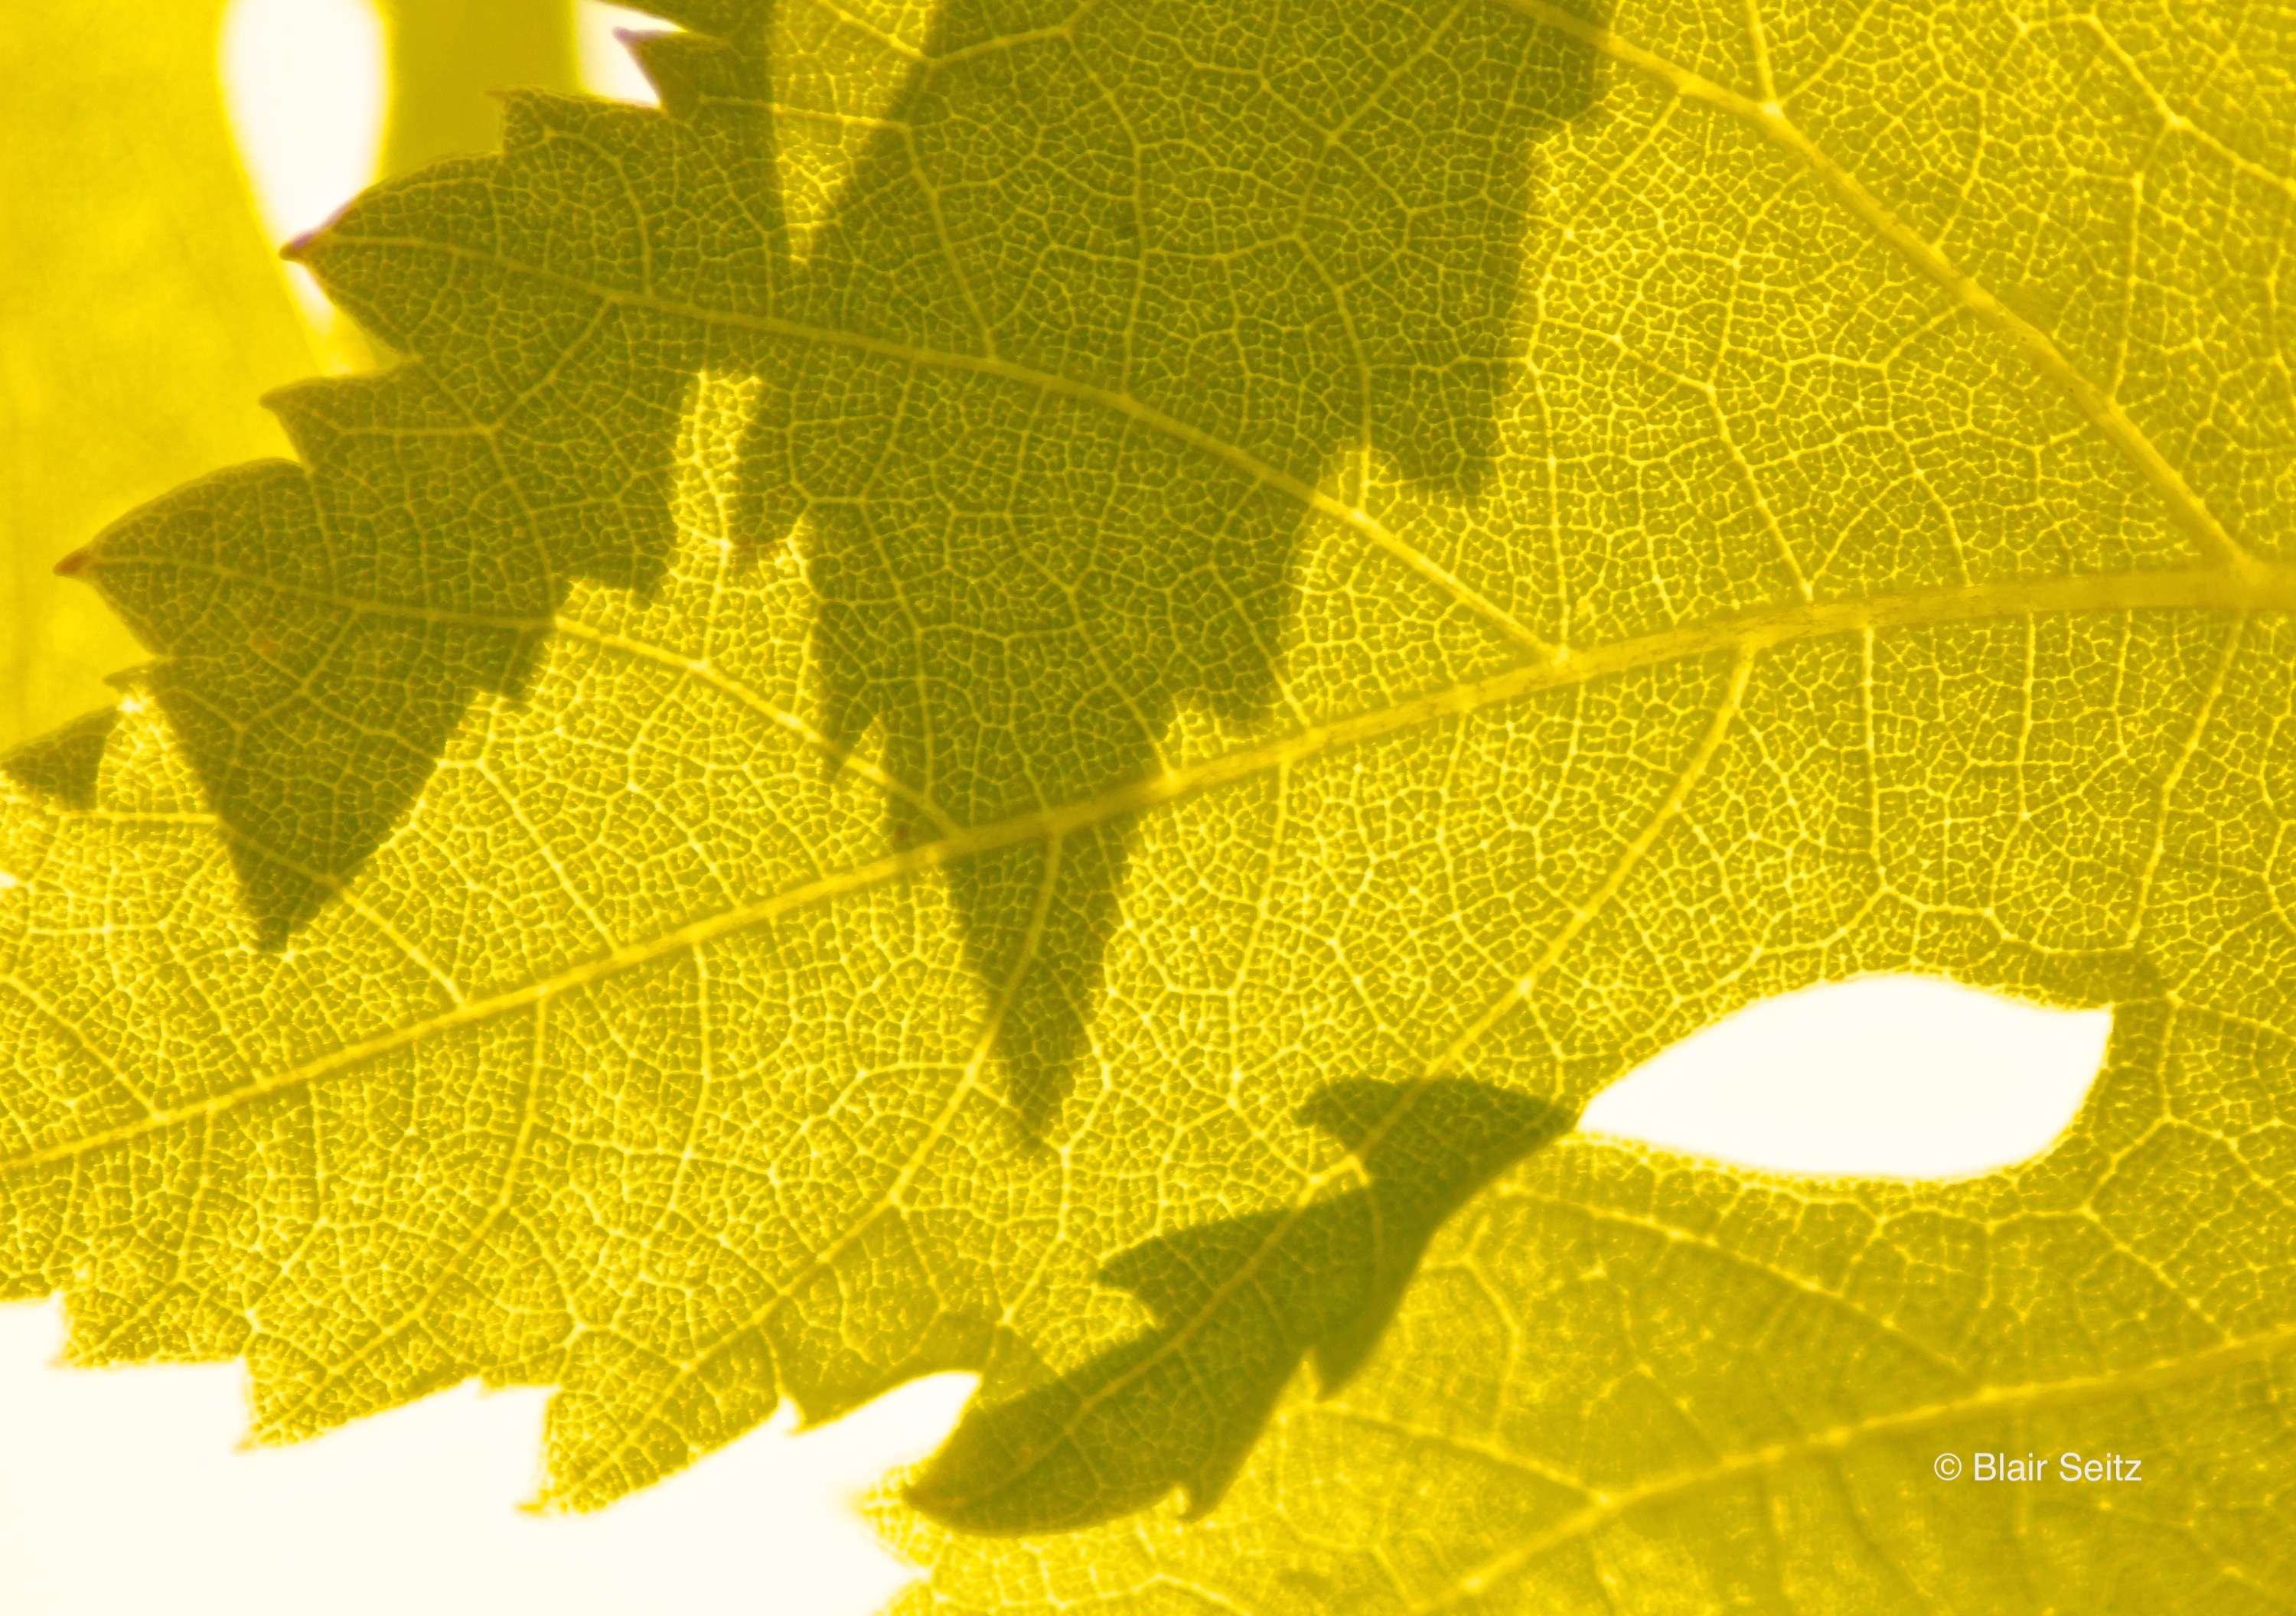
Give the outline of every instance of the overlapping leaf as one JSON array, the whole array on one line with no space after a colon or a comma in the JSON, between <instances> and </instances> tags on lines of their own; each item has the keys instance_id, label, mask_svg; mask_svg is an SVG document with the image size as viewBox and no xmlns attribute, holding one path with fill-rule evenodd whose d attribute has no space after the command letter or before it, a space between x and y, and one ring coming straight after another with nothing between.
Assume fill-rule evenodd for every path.
<instances>
[{"instance_id":1,"label":"overlapping leaf","mask_svg":"<svg viewBox=\"0 0 2296 1616\"><path fill-rule=\"evenodd\" d=\"M137 657L133 641L94 597L52 575L54 564L106 520L217 463L283 446L255 396L313 368L313 352L261 233L226 125L215 60L221 0L202 0L146 15L117 6L70 3L31 8L10 20L0 61L10 92L0 110L0 749L10 748L115 700L102 681ZM64 746L45 756L60 788L85 777Z\"/></svg>"},{"instance_id":2,"label":"overlapping leaf","mask_svg":"<svg viewBox=\"0 0 2296 1616\"><path fill-rule=\"evenodd\" d=\"M9 447L0 502L0 748L39 739L8 765L20 783L70 797L83 794L116 696L102 681L139 658L133 639L93 594L54 575L53 567L106 520L217 464L286 447L257 397L316 368L316 354L262 231L226 118L217 59L222 0L204 0L150 16L116 6L48 5L19 20L6 37L5 184L0 186L0 298L9 360L0 428ZM452 150L491 147L496 110L481 91L504 84L572 85L570 10L554 0L516 0L479 8L408 2L391 7L393 110L386 167L401 170Z\"/></svg>"},{"instance_id":3,"label":"overlapping leaf","mask_svg":"<svg viewBox=\"0 0 2296 1616\"><path fill-rule=\"evenodd\" d=\"M1595 1612L1975 1612L2267 1611L2296 1575L2288 1522L2296 1440L2286 1417L2292 1344L2284 1279L2296 1245L2286 1136L2290 1072L2284 1042L2220 1016L2147 1003L2122 1007L2105 1070L2082 1123L2039 1165L1982 1180L1935 1187L1767 1179L1580 1137L1529 1160L1446 1231L1369 1370L1329 1402L1294 1393L1217 1514L1190 1525L1164 1512L1062 1537L965 1539L889 1508L895 1538L934 1573L898 1611Z\"/></svg>"},{"instance_id":4,"label":"overlapping leaf","mask_svg":"<svg viewBox=\"0 0 2296 1616\"><path fill-rule=\"evenodd\" d=\"M302 457L198 484L108 533L85 567L161 658L81 813L22 802L0 824L12 1114L5 1265L17 1294L67 1288L82 1358L245 1354L265 1435L297 1436L472 1375L554 1384L550 1497L596 1505L747 1429L785 1392L818 1415L931 1367L985 1367L982 1402L915 1495L944 1522L1004 1533L1090 1526L1178 1489L1206 1522L944 1555L940 1596L961 1605L1109 1597L1335 1610L1467 1596L1541 1609L1593 1524L1652 1546L1647 1605L1747 1578L1741 1487L1855 1449L1903 1534L1938 1530L1906 1443L1927 1411L2042 1400L2105 1424L2171 1383L2212 1412L2193 1451L2252 1456L2192 1495L2224 1511L2286 1476L2269 1401L2291 1313L2276 1127L2286 1034L2290 396L2274 279L2287 236L2288 20L2276 12L1714 11L1666 0L1605 19L1538 3L949 4L934 12L693 5L645 53L667 111L520 101L500 159L450 165L370 195L304 257L410 363L281 402ZM2039 1175L1933 1193L1757 1185L1550 1139L1587 1095L1644 1054L1753 996L1885 967L2121 1008L2122 1086L2157 1126L2106 1115ZM1794 1334L1766 1399L1713 1321L1870 1300L1869 1285L1962 1308ZM1836 1512L1780 1603L1912 1563ZM2209 1540L2225 1573L2268 1586L2288 1547L2271 1523ZM2009 1546L1987 1563L2062 1603L2094 1570ZM1281 1401L1304 1361L1333 1383L1365 1362L1399 1305L1404 1323L1338 1402ZM1526 1152L1439 1252L1439 1285L1409 1279L1443 1218ZM1677 1285L1669 1228L1735 1258ZM1488 1449L1495 1473L1429 1458L1426 1431ZM1652 1398L1707 1397L1669 1426Z\"/></svg>"},{"instance_id":5,"label":"overlapping leaf","mask_svg":"<svg viewBox=\"0 0 2296 1616\"><path fill-rule=\"evenodd\" d=\"M499 133L495 94L518 86L570 90L576 84L575 7L560 0L493 0L477 6L455 0L381 0L390 49L389 91L381 164L385 175L404 174L445 157L484 152L495 149Z\"/></svg>"}]
</instances>

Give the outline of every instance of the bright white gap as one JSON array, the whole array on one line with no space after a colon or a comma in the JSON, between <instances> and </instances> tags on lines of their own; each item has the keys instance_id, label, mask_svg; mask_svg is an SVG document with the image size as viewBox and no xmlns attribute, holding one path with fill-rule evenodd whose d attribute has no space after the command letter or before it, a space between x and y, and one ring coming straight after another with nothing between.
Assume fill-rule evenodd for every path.
<instances>
[{"instance_id":1,"label":"bright white gap","mask_svg":"<svg viewBox=\"0 0 2296 1616\"><path fill-rule=\"evenodd\" d=\"M322 225L373 179L378 163L386 102L385 39L381 20L369 0L233 0L223 23L219 61L227 107L267 234L281 244ZM299 265L283 265L313 330L324 335L336 317L315 280Z\"/></svg>"},{"instance_id":2,"label":"bright white gap","mask_svg":"<svg viewBox=\"0 0 2296 1616\"><path fill-rule=\"evenodd\" d=\"M578 0L577 13L578 69L584 86L594 94L616 100L658 105L658 95L616 32L623 29L642 33L675 31L674 25L640 11L591 0Z\"/></svg>"},{"instance_id":3,"label":"bright white gap","mask_svg":"<svg viewBox=\"0 0 2296 1616\"><path fill-rule=\"evenodd\" d=\"M525 1390L485 1396L467 1386L292 1448L244 1450L243 1373L237 1365L74 1370L53 1366L62 1335L61 1308L54 1304L0 1307L0 1536L9 1565L7 1606L52 1616L137 1616L149 1610L237 1616L401 1616L409 1609L455 1616L532 1610L570 1616L657 1608L795 1616L867 1616L911 1577L861 1520L856 1501L889 1471L929 1453L953 1425L973 1379L947 1375L905 1388L843 1420L800 1436L790 1432L793 1412L669 1481L596 1515L535 1517L515 1507L534 1491L544 1393ZM267 233L282 242L323 224L375 176L386 97L384 31L367 0L234 0L224 22L219 61L228 104ZM596 93L649 102L653 96L612 29L668 26L621 8L580 4L584 80ZM303 307L323 334L334 316L307 273L291 267Z\"/></svg>"},{"instance_id":4,"label":"bright white gap","mask_svg":"<svg viewBox=\"0 0 2296 1616\"><path fill-rule=\"evenodd\" d=\"M532 1494L543 1394L536 1390L483 1394L469 1385L290 1448L238 1449L245 1427L242 1371L235 1364L72 1371L50 1365L62 1338L61 1309L54 1304L0 1306L0 1540L6 1547L6 1608L48 1616L499 1616L507 1611L607 1616L652 1610L752 1616L870 1616L910 1578L861 1520L854 1501L890 1468L922 1457L951 1427L973 1377L948 1374L910 1384L840 1422L791 1435L787 1416L650 1489L593 1515L535 1516L514 1506Z\"/></svg>"},{"instance_id":5,"label":"bright white gap","mask_svg":"<svg viewBox=\"0 0 2296 1616\"><path fill-rule=\"evenodd\" d=\"M387 104L387 43L383 21L371 0L232 0L223 23L218 61L229 112L267 235L281 244L323 225L376 177ZM575 0L578 69L585 87L602 96L651 104L659 99L615 30L664 31L674 26L627 7ZM306 316L323 337L337 317L313 278L299 266L283 265Z\"/></svg>"},{"instance_id":6,"label":"bright white gap","mask_svg":"<svg viewBox=\"0 0 2296 1616\"><path fill-rule=\"evenodd\" d=\"M244 1423L240 1370L220 1366L86 1372L47 1367L62 1332L53 1306L0 1310L0 1520L9 1523L12 1603L59 1616L106 1616L150 1609L304 1616L323 1587L330 1612L618 1612L656 1607L829 1616L876 1611L907 1575L861 1522L852 1500L886 1471L934 1448L957 1416L970 1378L937 1376L810 1435L761 1432L660 1487L595 1516L537 1519L511 1507L531 1491L542 1394L459 1390L291 1449L234 1451ZM2061 1132L2088 1091L2110 1026L2108 1012L2051 1012L1930 979L1892 976L1827 985L1753 1006L1671 1048L1596 1098L1580 1127L1757 1166L1801 1172L1939 1177L1980 1171L2036 1155ZM267 228L281 241L320 225L374 176L385 98L382 27L365 0L234 0L221 56L229 102ZM578 0L579 69L593 93L639 102L656 99L615 32L668 26L640 12ZM332 318L313 282L293 271L316 325Z\"/></svg>"},{"instance_id":7,"label":"bright white gap","mask_svg":"<svg viewBox=\"0 0 2296 1616\"><path fill-rule=\"evenodd\" d=\"M1675 1044L1599 1094L1581 1116L1581 1131L1626 1137L1750 1166L1802 1173L1941 1178L1981 1172L2025 1160L2046 1148L2073 1119L2097 1073L2110 1030L2111 1012L2051 1010L1933 978L1891 975L1826 984L1753 1004Z\"/></svg>"}]
</instances>

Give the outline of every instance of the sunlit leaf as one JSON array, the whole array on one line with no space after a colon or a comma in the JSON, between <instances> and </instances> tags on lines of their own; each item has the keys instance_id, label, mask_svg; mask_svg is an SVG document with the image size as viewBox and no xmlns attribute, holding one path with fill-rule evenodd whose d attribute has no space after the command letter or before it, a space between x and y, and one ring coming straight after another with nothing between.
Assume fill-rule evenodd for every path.
<instances>
[{"instance_id":1,"label":"sunlit leaf","mask_svg":"<svg viewBox=\"0 0 2296 1616\"><path fill-rule=\"evenodd\" d=\"M691 0L644 53L664 109L517 97L500 159L457 160L373 191L299 256L407 363L278 399L300 458L219 472L114 525L81 566L160 659L101 747L91 810L28 796L0 811L0 964L13 1072L0 1265L14 1294L67 1294L80 1360L244 1355L261 1437L299 1437L469 1376L554 1385L545 1498L600 1506L750 1429L785 1394L818 1417L944 1366L985 1371L969 1419L914 1486L939 1601L1247 1609L1780 1607L2077 1608L2111 1578L2103 1494L2073 1498L2062 1553L2005 1492L1941 1495L1915 1429L2159 1435L2217 1588L2284 1587L2289 1251L2281 1105L2291 1024L2292 418L2277 268L2289 237L2292 21L2278 7L2068 13L1644 4L1603 18L1530 0L821 7ZM1881 970L1920 972L2116 1016L2114 1063L2070 1140L2035 1168L1930 1188L1765 1179L1563 1135L1586 1099L1649 1055L1757 998ZM1779 1486L1855 1462L1863 1489L1829 1514ZM1970 1567L1921 1581L1940 1532L1970 1543Z\"/></svg>"}]
</instances>

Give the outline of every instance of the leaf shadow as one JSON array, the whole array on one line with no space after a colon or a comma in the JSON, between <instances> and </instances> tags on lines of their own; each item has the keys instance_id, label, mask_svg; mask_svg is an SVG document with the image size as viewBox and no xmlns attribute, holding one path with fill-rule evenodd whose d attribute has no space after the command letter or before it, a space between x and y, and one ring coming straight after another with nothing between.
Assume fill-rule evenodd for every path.
<instances>
[{"instance_id":1,"label":"leaf shadow","mask_svg":"<svg viewBox=\"0 0 2296 1616\"><path fill-rule=\"evenodd\" d=\"M1160 771L1163 739L1183 707L1249 723L1270 713L1312 487L1359 501L1375 461L1407 484L1464 502L1491 477L1543 142L1596 105L1591 50L1505 7L1449 0L953 0L801 259L779 213L768 4L668 0L659 9L699 29L640 45L669 114L542 96L512 101L501 159L447 163L371 192L295 255L406 365L289 389L273 401L310 471L280 461L221 473L135 513L73 559L157 656L147 677L222 822L261 944L283 948L404 822L479 693L520 698L575 580L650 593L671 567L680 411L704 372L756 380L734 504L751 555L805 526L832 740L881 747L886 770L957 828L1004 821L1102 796ZM945 863L970 963L989 1000L1020 1131L1042 1136L1085 1058L1131 846L1122 815ZM887 827L896 843L934 833L897 801ZM602 220L597 240L568 241L567 216Z\"/></svg>"},{"instance_id":2,"label":"leaf shadow","mask_svg":"<svg viewBox=\"0 0 2296 1616\"><path fill-rule=\"evenodd\" d=\"M95 805L97 778L105 747L120 715L117 708L108 708L80 717L47 734L19 745L0 756L0 771L23 789L73 810L86 811Z\"/></svg>"},{"instance_id":3,"label":"leaf shadow","mask_svg":"<svg viewBox=\"0 0 2296 1616\"><path fill-rule=\"evenodd\" d=\"M1293 1373L1311 1355L1326 1395L1357 1373L1385 1329L1437 1228L1494 1175L1568 1130L1570 1117L1546 1103L1471 1081L1442 1080L1412 1083L1354 1081L1321 1090L1300 1114L1356 1155L1366 1179L1360 1188L1307 1205L1187 1228L1122 1253L1103 1269L1103 1282L1135 1294L1156 1316L1156 1327L1008 1400L972 1408L907 1493L924 1514L968 1533L1012 1534L1072 1530L1128 1514L1181 1488L1192 1516L1210 1511L1233 1481Z\"/></svg>"},{"instance_id":4,"label":"leaf shadow","mask_svg":"<svg viewBox=\"0 0 2296 1616\"><path fill-rule=\"evenodd\" d=\"M1278 0L1087 7L1064 33L1024 47L996 43L1070 9L955 0L791 299L799 322L868 329L885 351L788 353L747 459L766 535L806 520L834 733L850 745L877 729L887 767L962 826L1001 821L1100 796L1162 769L1161 743L1184 705L1248 724L1271 709L1312 486L1360 503L1374 455L1408 483L1464 502L1490 477L1532 212L1538 143L1595 103L1590 52L1502 8L1424 1ZM1086 1050L1132 843L1122 816L955 861L946 868L972 966L996 1007L998 1049L1021 1130L1035 1137L1060 1109ZM967 362L919 365L919 351Z\"/></svg>"}]
</instances>

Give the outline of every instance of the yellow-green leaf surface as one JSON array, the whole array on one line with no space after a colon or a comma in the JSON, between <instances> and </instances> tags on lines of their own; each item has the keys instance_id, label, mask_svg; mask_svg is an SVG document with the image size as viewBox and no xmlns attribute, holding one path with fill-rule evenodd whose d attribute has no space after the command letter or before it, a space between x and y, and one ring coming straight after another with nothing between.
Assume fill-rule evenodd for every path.
<instances>
[{"instance_id":1,"label":"yellow-green leaf surface","mask_svg":"<svg viewBox=\"0 0 2296 1616\"><path fill-rule=\"evenodd\" d=\"M258 221L227 125L217 64L217 31L225 0L182 0L155 7L68 1L15 8L0 45L0 750L117 700L103 678L141 658L131 636L87 590L53 576L53 567L104 522L217 462L284 448L256 396L315 368L313 351Z\"/></svg>"},{"instance_id":2,"label":"yellow-green leaf surface","mask_svg":"<svg viewBox=\"0 0 2296 1616\"><path fill-rule=\"evenodd\" d=\"M974 1411L912 1489L942 1602L1185 1609L2047 1608L2276 1598L2290 1581L2288 1087L2295 438L2282 315L2296 15L2277 5L2084 11L1323 0L828 7L691 0L644 54L665 109L516 99L500 159L454 162L370 192L301 257L406 364L277 398L300 459L219 473L115 525L82 567L157 657L81 808L20 796L0 815L9 1115L0 1256L12 1294L66 1294L79 1360L244 1356L261 1438L299 1437L469 1376L554 1385L545 1498L595 1506L742 1432L787 1394L820 1416L933 1367L983 1369ZM1585 1099L1650 1053L1756 997L1871 970L1916 970L2116 1016L2112 1065L2070 1139L2031 1170L1926 1189L1742 1176L1568 1135ZM1989 1434L2087 1448L2158 1444L2144 1494L1946 1490L1931 1453Z\"/></svg>"},{"instance_id":3,"label":"yellow-green leaf surface","mask_svg":"<svg viewBox=\"0 0 2296 1616\"><path fill-rule=\"evenodd\" d=\"M19 761L18 773L40 781L79 779L75 745L99 735L117 694L103 681L142 658L132 636L88 590L54 575L55 564L127 508L217 464L286 448L258 396L317 369L316 354L262 230L226 113L217 42L226 0L198 0L152 9L75 3L37 6L10 21L0 60L10 91L0 109L0 437L8 445L0 498L0 748L12 747L86 714L85 737L62 738ZM479 6L403 0L390 14L392 110L385 156L387 172L495 144L497 110L483 92L506 85L572 86L572 28L569 0L524 0Z\"/></svg>"},{"instance_id":4,"label":"yellow-green leaf surface","mask_svg":"<svg viewBox=\"0 0 2296 1616\"><path fill-rule=\"evenodd\" d=\"M1611 1141L1571 1138L1528 1160L1443 1232L1372 1366L1328 1401L1296 1388L1234 1489L1207 1522L1185 1523L1169 1510L1054 1538L963 1539L889 1506L885 1524L934 1579L896 1606L906 1616L967 1612L2273 1612L2295 1583L2285 1272L2295 1249L2286 1052L2251 1029L2156 1004L2124 1008L2089 1110L2044 1163L1997 1179L1932 1187L1752 1177Z\"/></svg>"}]
</instances>

